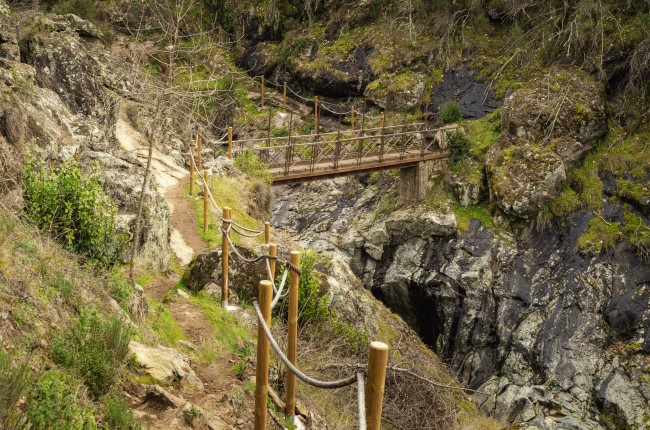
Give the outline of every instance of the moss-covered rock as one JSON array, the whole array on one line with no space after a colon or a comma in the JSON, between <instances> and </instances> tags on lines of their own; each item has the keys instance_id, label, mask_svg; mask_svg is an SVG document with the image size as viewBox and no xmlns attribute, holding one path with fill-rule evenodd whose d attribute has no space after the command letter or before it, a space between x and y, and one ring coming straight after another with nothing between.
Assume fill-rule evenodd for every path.
<instances>
[{"instance_id":1,"label":"moss-covered rock","mask_svg":"<svg viewBox=\"0 0 650 430\"><path fill-rule=\"evenodd\" d=\"M555 152L548 148L526 142L521 138L506 135L501 137L495 146L503 148L492 151L488 163L488 170L491 179L490 184L491 197L495 200L499 208L508 214L523 218L527 218L534 214L551 200L560 190L566 178L566 172L564 162Z\"/></svg>"},{"instance_id":2,"label":"moss-covered rock","mask_svg":"<svg viewBox=\"0 0 650 430\"><path fill-rule=\"evenodd\" d=\"M374 81L367 85L363 95L384 109L390 109L399 111L410 110L421 104L427 79L426 75L419 73L414 73L409 71L395 76L385 77Z\"/></svg>"},{"instance_id":3,"label":"moss-covered rock","mask_svg":"<svg viewBox=\"0 0 650 430\"><path fill-rule=\"evenodd\" d=\"M566 178L566 171L607 132L604 91L601 85L580 71L552 69L528 83L507 100L501 115L502 125L500 137L490 150L487 162L490 182L491 196L499 207L507 214L527 219L558 195Z\"/></svg>"},{"instance_id":4,"label":"moss-covered rock","mask_svg":"<svg viewBox=\"0 0 650 430\"><path fill-rule=\"evenodd\" d=\"M605 135L608 129L605 108L605 95L603 86L581 71L574 69L565 70L559 69L551 69L541 76L529 82L507 100L502 112L502 130L506 133L523 138L530 142L540 142L545 146L553 149L569 167L599 139Z\"/></svg>"}]
</instances>

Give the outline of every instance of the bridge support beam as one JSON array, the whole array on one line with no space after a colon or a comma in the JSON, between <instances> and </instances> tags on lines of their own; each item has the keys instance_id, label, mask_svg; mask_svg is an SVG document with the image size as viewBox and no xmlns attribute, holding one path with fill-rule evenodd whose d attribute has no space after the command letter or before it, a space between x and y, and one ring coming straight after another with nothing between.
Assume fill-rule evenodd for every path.
<instances>
[{"instance_id":1,"label":"bridge support beam","mask_svg":"<svg viewBox=\"0 0 650 430\"><path fill-rule=\"evenodd\" d=\"M414 166L400 169L400 202L406 204L419 202L425 199L429 190L429 178L435 167L435 160L429 161L421 161Z\"/></svg>"}]
</instances>

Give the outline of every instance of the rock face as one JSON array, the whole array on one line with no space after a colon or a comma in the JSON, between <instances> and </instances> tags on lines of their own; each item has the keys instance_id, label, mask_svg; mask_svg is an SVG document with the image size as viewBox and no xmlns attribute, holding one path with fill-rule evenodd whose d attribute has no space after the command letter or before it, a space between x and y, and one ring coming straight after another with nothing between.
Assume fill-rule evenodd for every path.
<instances>
[{"instance_id":1,"label":"rock face","mask_svg":"<svg viewBox=\"0 0 650 430\"><path fill-rule=\"evenodd\" d=\"M148 373L153 377L160 381L170 383L184 381L197 388L203 389L203 383L196 375L190 364L189 358L175 349L161 346L153 347L149 347L134 341L129 342L129 353L134 355L136 360L144 369Z\"/></svg>"},{"instance_id":2,"label":"rock face","mask_svg":"<svg viewBox=\"0 0 650 430\"><path fill-rule=\"evenodd\" d=\"M467 234L458 239L418 238L383 248L379 260L364 248L355 254L352 266L373 293L401 315L441 357L451 364L462 381L482 393L475 396L483 409L509 424L524 424L540 429L568 428L603 429L601 415L609 414L624 423L625 428L643 428L650 413L650 385L634 376L649 367L641 351L650 352L648 339L650 287L647 282L650 270L623 248L610 258L583 259L569 243L585 230L590 216L586 215L571 220L571 227L554 226L559 233L540 233L531 228L515 245L497 238L475 221Z\"/></svg>"},{"instance_id":3,"label":"rock face","mask_svg":"<svg viewBox=\"0 0 650 430\"><path fill-rule=\"evenodd\" d=\"M529 218L556 196L565 180L567 170L607 132L604 89L591 78L576 70L551 70L544 75L529 82L506 100L502 113L502 134L490 150L487 161L491 197L506 214L521 218Z\"/></svg>"},{"instance_id":4,"label":"rock face","mask_svg":"<svg viewBox=\"0 0 650 430\"><path fill-rule=\"evenodd\" d=\"M442 81L434 90L431 96L431 101L427 109L430 116L437 118L438 109L447 101L455 101L460 105L464 119L477 119L483 117L502 105L502 101L497 99L494 91L489 88L487 84L480 83L476 80L473 72L463 65L444 74Z\"/></svg>"},{"instance_id":5,"label":"rock face","mask_svg":"<svg viewBox=\"0 0 650 430\"><path fill-rule=\"evenodd\" d=\"M103 188L118 206L121 228L127 232L133 230L142 184L144 163L131 152L136 148L122 148L118 146L116 125L119 121L120 105L125 97L137 99L142 89L135 71L118 58L112 58L100 41L101 32L91 23L71 14L63 16L54 15L40 16L32 32L26 34L19 40L16 26L8 9L2 4L0 11L0 170L3 178L0 193L19 189L22 155L26 150L51 160L58 160L74 156L79 159L81 165L89 170L95 168L101 177ZM169 207L157 187L166 184L158 184L152 179L145 193L145 201L138 255L139 262L157 270L167 270L171 265L169 222ZM165 135L166 141L176 141L175 136ZM16 55L6 55L15 51Z\"/></svg>"},{"instance_id":6,"label":"rock face","mask_svg":"<svg viewBox=\"0 0 650 430\"><path fill-rule=\"evenodd\" d=\"M385 194L390 187L373 188L353 180L327 181L276 191L278 199L272 223L296 232L303 245L333 253L341 261L346 262L367 288L407 322L433 350L452 367L460 381L479 392L474 396L483 410L505 423L527 429L578 429L647 428L650 415L649 355L650 351L650 268L623 241L608 254L588 258L576 251L576 240L586 231L593 214L582 213L541 229L533 223L518 238L490 231L474 220L466 234L454 233L453 223L438 213L436 222L429 221L427 211L402 208L378 222L373 219L377 194ZM347 195L356 197L347 203Z\"/></svg>"},{"instance_id":7,"label":"rock face","mask_svg":"<svg viewBox=\"0 0 650 430\"><path fill-rule=\"evenodd\" d=\"M391 79L386 78L372 82L366 88L364 92L364 96L383 109L387 109L401 111L407 111L421 104L425 88L426 75L417 73L415 74L404 74Z\"/></svg>"}]
</instances>

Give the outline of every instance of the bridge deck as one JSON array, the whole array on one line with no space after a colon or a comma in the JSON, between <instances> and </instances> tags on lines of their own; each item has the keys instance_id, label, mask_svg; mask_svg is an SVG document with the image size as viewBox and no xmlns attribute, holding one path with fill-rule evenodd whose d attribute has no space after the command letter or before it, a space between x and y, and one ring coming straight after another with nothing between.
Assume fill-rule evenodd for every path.
<instances>
[{"instance_id":1,"label":"bridge deck","mask_svg":"<svg viewBox=\"0 0 650 430\"><path fill-rule=\"evenodd\" d=\"M288 174L286 174L284 165L279 164L268 166L273 178L273 185L298 183L316 180L387 170L410 167L422 161L445 159L451 155L450 150L440 150L433 152L426 152L423 156L419 150L412 149L403 153L399 151L393 151L385 152L381 158L379 153L369 155L361 159L351 157L338 160L336 168L331 160L312 165L307 162L292 165Z\"/></svg>"}]
</instances>

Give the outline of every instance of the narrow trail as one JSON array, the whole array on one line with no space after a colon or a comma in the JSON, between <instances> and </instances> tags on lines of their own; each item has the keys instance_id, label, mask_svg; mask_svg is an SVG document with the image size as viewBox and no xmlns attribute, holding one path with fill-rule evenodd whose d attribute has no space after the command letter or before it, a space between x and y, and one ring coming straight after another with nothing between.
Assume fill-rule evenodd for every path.
<instances>
[{"instance_id":1,"label":"narrow trail","mask_svg":"<svg viewBox=\"0 0 650 430\"><path fill-rule=\"evenodd\" d=\"M186 191L189 183L189 177L184 177L174 186L166 189L165 195L171 210L172 242L172 248L176 254L182 266L186 266L190 262L194 255L207 251L208 247L207 243L198 235L198 225L196 219L196 211L193 202L185 196Z\"/></svg>"}]
</instances>

